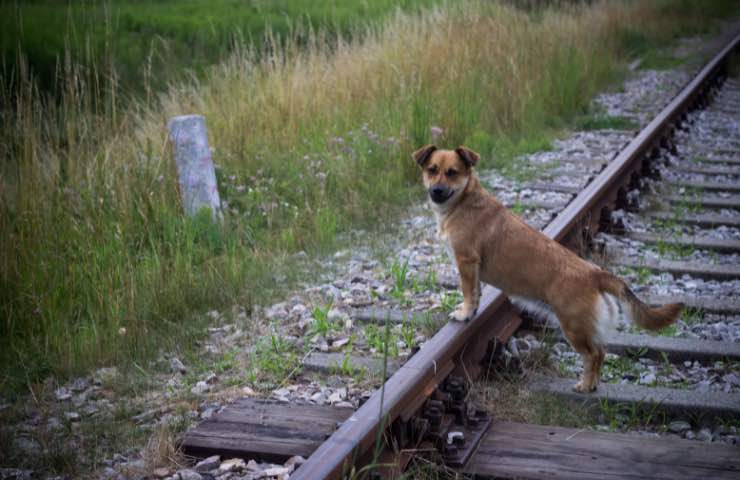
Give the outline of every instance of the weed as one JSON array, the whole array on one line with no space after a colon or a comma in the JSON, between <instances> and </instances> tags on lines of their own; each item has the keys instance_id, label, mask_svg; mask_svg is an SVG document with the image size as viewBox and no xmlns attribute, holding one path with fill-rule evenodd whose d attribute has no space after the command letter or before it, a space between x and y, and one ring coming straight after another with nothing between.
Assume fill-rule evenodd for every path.
<instances>
[{"instance_id":1,"label":"weed","mask_svg":"<svg viewBox=\"0 0 740 480\"><path fill-rule=\"evenodd\" d=\"M382 331L374 324L369 324L364 327L364 336L369 347L378 353L394 357L398 357L398 348L395 335L393 335L390 329L390 322L386 322L387 328Z\"/></svg>"},{"instance_id":2,"label":"weed","mask_svg":"<svg viewBox=\"0 0 740 480\"><path fill-rule=\"evenodd\" d=\"M658 333L659 336L673 337L677 336L678 332L678 328L675 323L661 329Z\"/></svg>"},{"instance_id":3,"label":"weed","mask_svg":"<svg viewBox=\"0 0 740 480\"><path fill-rule=\"evenodd\" d=\"M329 318L329 312L333 304L331 300L328 304L323 307L319 306L314 307L312 311L313 318L314 320L312 324L311 330L313 334L317 334L325 337L329 332L338 328Z\"/></svg>"},{"instance_id":4,"label":"weed","mask_svg":"<svg viewBox=\"0 0 740 480\"><path fill-rule=\"evenodd\" d=\"M438 276L436 270L432 267L431 267L426 275L422 284L422 288L426 291L431 291L433 292L439 290L438 280Z\"/></svg>"},{"instance_id":5,"label":"weed","mask_svg":"<svg viewBox=\"0 0 740 480\"><path fill-rule=\"evenodd\" d=\"M234 350L224 353L223 357L214 364L214 369L216 373L223 373L228 371L238 366L239 364L237 358L237 351Z\"/></svg>"},{"instance_id":6,"label":"weed","mask_svg":"<svg viewBox=\"0 0 740 480\"><path fill-rule=\"evenodd\" d=\"M434 315L430 312L426 312L422 314L415 314L414 322L421 331L426 335L430 337L438 331L447 320L445 316L438 315Z\"/></svg>"},{"instance_id":7,"label":"weed","mask_svg":"<svg viewBox=\"0 0 740 480\"><path fill-rule=\"evenodd\" d=\"M526 211L526 207L517 197L517 199L514 204L510 209L513 213L520 216L524 214Z\"/></svg>"},{"instance_id":8,"label":"weed","mask_svg":"<svg viewBox=\"0 0 740 480\"><path fill-rule=\"evenodd\" d=\"M453 291L449 292L442 292L440 299L440 303L442 311L446 313L452 312L463 299L462 294L457 291Z\"/></svg>"},{"instance_id":9,"label":"weed","mask_svg":"<svg viewBox=\"0 0 740 480\"><path fill-rule=\"evenodd\" d=\"M676 259L682 258L691 255L694 250L693 246L682 244L669 240L660 239L656 245L656 249L659 255L664 256L668 256L669 258Z\"/></svg>"},{"instance_id":10,"label":"weed","mask_svg":"<svg viewBox=\"0 0 740 480\"><path fill-rule=\"evenodd\" d=\"M692 326L704 322L705 312L701 308L688 306L684 308L681 313L681 320L688 326Z\"/></svg>"},{"instance_id":11,"label":"weed","mask_svg":"<svg viewBox=\"0 0 740 480\"><path fill-rule=\"evenodd\" d=\"M652 274L651 268L644 266L637 267L620 267L620 275L634 277L635 279L635 283L642 285L646 284L650 278Z\"/></svg>"},{"instance_id":12,"label":"weed","mask_svg":"<svg viewBox=\"0 0 740 480\"><path fill-rule=\"evenodd\" d=\"M661 410L660 404L655 404L649 405L642 402L626 403L615 403L606 398L600 401L600 410L602 423L606 423L614 430L625 430L657 424L665 424L667 420L665 412Z\"/></svg>"},{"instance_id":13,"label":"weed","mask_svg":"<svg viewBox=\"0 0 740 480\"><path fill-rule=\"evenodd\" d=\"M404 342L407 346L407 347L411 349L415 346L416 342L415 342L417 327L415 324L414 318L413 317L409 319L405 319L401 327L400 337Z\"/></svg>"},{"instance_id":14,"label":"weed","mask_svg":"<svg viewBox=\"0 0 740 480\"><path fill-rule=\"evenodd\" d=\"M281 336L273 331L270 335L260 337L257 341L254 351L251 356L252 372L250 382L256 382L260 380L267 383L267 387L276 385L286 380L290 374L296 373L297 369L300 365L298 356L289 343L283 340Z\"/></svg>"},{"instance_id":15,"label":"weed","mask_svg":"<svg viewBox=\"0 0 740 480\"><path fill-rule=\"evenodd\" d=\"M405 296L409 273L409 258L403 263L401 263L397 260L391 265L390 274L393 281L392 287L389 293L394 298L398 300L404 300Z\"/></svg>"},{"instance_id":16,"label":"weed","mask_svg":"<svg viewBox=\"0 0 740 480\"><path fill-rule=\"evenodd\" d=\"M602 369L602 375L605 380L620 380L626 378L639 378L641 371L639 364L635 360L638 356L633 357L632 355L618 356L614 357L610 355L605 360ZM637 355L637 351L633 353Z\"/></svg>"}]
</instances>

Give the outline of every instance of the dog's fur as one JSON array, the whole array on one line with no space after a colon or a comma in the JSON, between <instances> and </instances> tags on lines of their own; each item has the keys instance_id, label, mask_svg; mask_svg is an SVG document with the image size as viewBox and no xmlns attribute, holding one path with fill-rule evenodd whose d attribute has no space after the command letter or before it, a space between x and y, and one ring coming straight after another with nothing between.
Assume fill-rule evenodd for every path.
<instances>
[{"instance_id":1,"label":"dog's fur","mask_svg":"<svg viewBox=\"0 0 740 480\"><path fill-rule=\"evenodd\" d=\"M437 219L439 236L445 243L458 268L464 300L450 316L456 321L467 321L475 314L479 302L481 281L499 288L517 304L535 314L554 315L559 321L564 334L574 349L582 355L584 362L583 378L573 387L579 392L591 392L596 388L605 354L604 346L608 329L623 315L647 330L657 330L674 323L684 305L676 303L657 308L650 308L639 300L621 279L580 258L574 253L529 226L509 211L481 186L474 169L479 158L478 154L464 147L453 150L441 150L431 144L413 152L413 158L423 170L423 180L429 194L430 203Z\"/></svg>"}]
</instances>

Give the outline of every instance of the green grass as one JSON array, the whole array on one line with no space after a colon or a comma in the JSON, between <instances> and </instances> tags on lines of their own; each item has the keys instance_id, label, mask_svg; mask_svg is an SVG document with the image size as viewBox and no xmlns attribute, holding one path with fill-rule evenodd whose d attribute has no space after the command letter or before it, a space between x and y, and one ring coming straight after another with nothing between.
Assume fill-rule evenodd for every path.
<instances>
[{"instance_id":1,"label":"green grass","mask_svg":"<svg viewBox=\"0 0 740 480\"><path fill-rule=\"evenodd\" d=\"M291 376L297 373L300 368L300 359L297 351L293 346L281 338L280 334L273 330L270 335L260 337L256 343L256 348L252 353L250 365L251 369L248 373L249 382L264 390L271 390L289 381Z\"/></svg>"},{"instance_id":2,"label":"green grass","mask_svg":"<svg viewBox=\"0 0 740 480\"><path fill-rule=\"evenodd\" d=\"M691 245L685 245L674 243L669 240L661 240L656 245L656 250L661 257L668 257L675 260L685 257L693 253L694 249Z\"/></svg>"},{"instance_id":3,"label":"green grass","mask_svg":"<svg viewBox=\"0 0 740 480\"><path fill-rule=\"evenodd\" d=\"M359 226L372 232L392 223L410 202L421 199L418 172L408 154L431 139L431 125L442 129L440 145L466 144L482 153L481 168L498 168L513 176L528 174L514 159L520 154L543 149L576 118L587 113L590 97L622 76L629 54L618 39L627 30L645 27L648 41L659 45L712 21L701 5L671 14L663 2L585 5L548 10L537 18L507 6L474 0L441 6L418 14L385 15L391 2L352 3L354 10L335 10L350 33L340 40L331 25L276 40L253 34L256 44L238 40L223 61L197 75L141 97L122 85L126 61L80 50L78 41L71 41L71 59L56 70L56 97L50 98L27 71L0 79L0 156L0 389L14 393L50 375L69 375L99 365L139 366L162 351L188 349L203 334L208 310L244 305L250 314L255 304L266 304L312 274L293 269L297 252L323 253L343 244L341 234ZM206 117L222 199L227 202L222 225L206 214L190 220L182 214L164 125L170 116L197 111ZM278 339L261 338L251 378L272 378L293 371L295 353ZM56 35L65 16L43 12L49 3L27 4L28 37L54 46L37 31L43 27ZM147 62L116 28L127 25L145 25L116 12L111 32L146 71ZM150 5L135 4L146 19L168 10L169 1ZM177 14L163 22L163 29L198 30ZM177 63L181 54L155 42L156 53ZM219 2L212 7L214 14L232 13ZM413 281L398 273L404 288L414 290ZM458 299L447 295L442 306L452 309ZM365 19L386 18L369 27L357 15Z\"/></svg>"},{"instance_id":4,"label":"green grass","mask_svg":"<svg viewBox=\"0 0 740 480\"><path fill-rule=\"evenodd\" d=\"M615 403L605 399L600 402L600 422L606 424L614 431L620 431L634 429L640 427L647 427L656 425L664 427L667 422L668 417L658 404L652 405L643 404L639 402L635 403Z\"/></svg>"},{"instance_id":5,"label":"green grass","mask_svg":"<svg viewBox=\"0 0 740 480\"><path fill-rule=\"evenodd\" d=\"M681 318L688 326L692 326L704 322L705 312L701 308L691 307L685 307L681 313Z\"/></svg>"},{"instance_id":6,"label":"green grass","mask_svg":"<svg viewBox=\"0 0 740 480\"><path fill-rule=\"evenodd\" d=\"M647 267L642 266L638 267L620 267L619 271L621 276L629 276L634 275L634 280L636 284L642 285L646 284L648 280L653 274L652 270Z\"/></svg>"},{"instance_id":7,"label":"green grass","mask_svg":"<svg viewBox=\"0 0 740 480\"><path fill-rule=\"evenodd\" d=\"M170 81L182 79L188 69L202 75L208 66L217 63L245 42L264 43L267 34L280 41L290 40L302 45L311 40L312 30L321 30L332 36L352 36L367 21L381 21L398 10L413 11L436 4L440 0L375 0L371 1L337 0L168 0L153 2L134 0L102 0L58 2L47 0L20 2L2 0L0 5L0 54L9 67L16 67L19 46L43 86L48 89L56 83L55 68L67 46L71 47L72 60L115 66L116 73L123 85L138 90L161 90Z\"/></svg>"}]
</instances>

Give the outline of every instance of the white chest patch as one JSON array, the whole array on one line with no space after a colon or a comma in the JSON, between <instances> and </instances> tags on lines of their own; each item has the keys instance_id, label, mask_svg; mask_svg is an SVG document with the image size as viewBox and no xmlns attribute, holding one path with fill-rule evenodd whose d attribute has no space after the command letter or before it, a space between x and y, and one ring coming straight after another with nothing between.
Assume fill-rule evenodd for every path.
<instances>
[{"instance_id":1,"label":"white chest patch","mask_svg":"<svg viewBox=\"0 0 740 480\"><path fill-rule=\"evenodd\" d=\"M445 238L443 241L445 246L446 251L450 260L453 265L456 265L456 261L454 251L450 242L449 238Z\"/></svg>"},{"instance_id":2,"label":"white chest patch","mask_svg":"<svg viewBox=\"0 0 740 480\"><path fill-rule=\"evenodd\" d=\"M455 254L450 241L449 235L444 232L442 228L442 215L437 213L436 215L437 225L437 235L439 239L444 245L449 258L452 264L456 266Z\"/></svg>"}]
</instances>

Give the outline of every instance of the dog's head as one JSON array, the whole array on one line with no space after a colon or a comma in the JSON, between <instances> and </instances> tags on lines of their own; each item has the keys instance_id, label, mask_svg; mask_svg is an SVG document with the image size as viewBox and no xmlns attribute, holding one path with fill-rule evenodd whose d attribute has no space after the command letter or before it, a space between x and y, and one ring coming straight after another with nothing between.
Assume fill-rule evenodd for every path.
<instances>
[{"instance_id":1,"label":"dog's head","mask_svg":"<svg viewBox=\"0 0 740 480\"><path fill-rule=\"evenodd\" d=\"M458 201L468 184L473 169L479 158L478 154L462 146L454 150L442 150L433 145L427 145L414 152L412 156L423 171L423 181L434 207L439 210L446 210Z\"/></svg>"}]
</instances>

